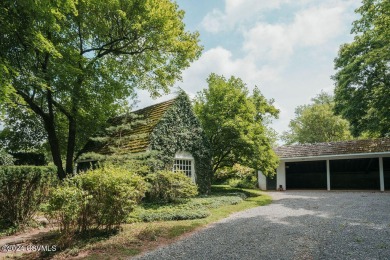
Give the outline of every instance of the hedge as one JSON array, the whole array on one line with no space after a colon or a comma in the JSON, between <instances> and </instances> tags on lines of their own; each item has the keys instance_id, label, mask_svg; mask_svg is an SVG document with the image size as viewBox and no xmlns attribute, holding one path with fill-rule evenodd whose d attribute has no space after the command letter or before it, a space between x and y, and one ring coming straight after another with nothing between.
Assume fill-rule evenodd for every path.
<instances>
[{"instance_id":1,"label":"hedge","mask_svg":"<svg viewBox=\"0 0 390 260\"><path fill-rule=\"evenodd\" d=\"M57 180L55 167L41 166L0 166L0 221L6 226L17 226L25 224L30 221L38 209L40 205L47 197L50 186Z\"/></svg>"}]
</instances>

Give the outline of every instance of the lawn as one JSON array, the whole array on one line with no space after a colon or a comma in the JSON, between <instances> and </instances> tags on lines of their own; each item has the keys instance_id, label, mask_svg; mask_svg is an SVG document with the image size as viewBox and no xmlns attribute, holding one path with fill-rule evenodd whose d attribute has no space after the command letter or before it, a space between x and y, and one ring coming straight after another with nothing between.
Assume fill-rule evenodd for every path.
<instances>
[{"instance_id":1,"label":"lawn","mask_svg":"<svg viewBox=\"0 0 390 260\"><path fill-rule=\"evenodd\" d=\"M118 233L109 235L105 234L95 234L88 237L78 238L72 246L53 255L53 253L46 255L47 258L62 259L124 259L155 248L161 245L172 243L181 236L202 227L226 217L233 213L254 207L266 205L271 202L271 198L266 194L257 190L241 189L234 189L227 186L213 186L213 190L211 195L197 197L180 203L170 204L144 204L136 208L127 221L131 224L126 224L122 226L122 230ZM36 242L39 244L55 244L56 239L55 235L46 240ZM29 259L35 259L45 257L45 255L40 255L36 253L29 255ZM25 254L22 259L27 259Z\"/></svg>"}]
</instances>

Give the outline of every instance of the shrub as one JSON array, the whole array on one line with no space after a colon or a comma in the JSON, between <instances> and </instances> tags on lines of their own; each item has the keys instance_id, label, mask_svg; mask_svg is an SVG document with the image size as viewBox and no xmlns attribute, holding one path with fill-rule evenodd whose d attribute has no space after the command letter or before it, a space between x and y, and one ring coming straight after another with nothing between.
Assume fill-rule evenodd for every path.
<instances>
[{"instance_id":1,"label":"shrub","mask_svg":"<svg viewBox=\"0 0 390 260\"><path fill-rule=\"evenodd\" d=\"M40 205L47 197L50 186L56 181L56 170L54 167L20 166L0 166L0 218L1 222L8 226L17 226L25 224L30 221L38 209Z\"/></svg>"},{"instance_id":2,"label":"shrub","mask_svg":"<svg viewBox=\"0 0 390 260\"><path fill-rule=\"evenodd\" d=\"M193 183L191 179L187 177L184 173L180 172L164 171L159 171L159 172L147 175L147 180L150 185L148 192L148 197L150 200L159 201L172 202L176 201L180 199L184 199L196 196L198 193L196 184Z\"/></svg>"},{"instance_id":3,"label":"shrub","mask_svg":"<svg viewBox=\"0 0 390 260\"><path fill-rule=\"evenodd\" d=\"M243 179L248 178L254 175L255 170L251 168L239 164L235 164L231 167L225 167L217 171L215 175L214 176L214 182L217 183L223 183L229 180L230 179Z\"/></svg>"},{"instance_id":4,"label":"shrub","mask_svg":"<svg viewBox=\"0 0 390 260\"><path fill-rule=\"evenodd\" d=\"M239 179L235 178L229 180L228 183L231 187L237 188L241 188L252 189L256 188L257 183L256 181L256 177L255 177L251 176L253 177L248 177L243 179Z\"/></svg>"},{"instance_id":5,"label":"shrub","mask_svg":"<svg viewBox=\"0 0 390 260\"><path fill-rule=\"evenodd\" d=\"M15 158L13 156L2 149L0 149L0 165L8 166L13 165L14 165Z\"/></svg>"},{"instance_id":6,"label":"shrub","mask_svg":"<svg viewBox=\"0 0 390 260\"><path fill-rule=\"evenodd\" d=\"M55 219L59 222L61 231L65 234L72 234L78 232L84 233L85 231L104 229L107 231L119 228L136 204L141 200L145 193L146 189L146 184L143 178L122 168L110 166L105 166L75 176L68 179L58 188L52 192L47 209L49 218Z\"/></svg>"}]
</instances>

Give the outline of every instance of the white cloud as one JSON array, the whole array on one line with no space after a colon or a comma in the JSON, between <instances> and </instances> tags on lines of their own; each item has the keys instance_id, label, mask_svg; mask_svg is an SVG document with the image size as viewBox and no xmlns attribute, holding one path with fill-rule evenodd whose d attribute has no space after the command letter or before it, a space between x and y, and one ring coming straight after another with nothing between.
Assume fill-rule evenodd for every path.
<instances>
[{"instance_id":1,"label":"white cloud","mask_svg":"<svg viewBox=\"0 0 390 260\"><path fill-rule=\"evenodd\" d=\"M259 67L252 58L248 56L243 58L234 58L232 53L227 49L220 47L216 47L205 52L200 59L193 63L190 68L183 72L183 82L185 82L183 89L190 93L196 93L207 86L206 83L206 79L212 72L219 75L223 75L227 78L231 76L235 76L244 79L250 89L264 81L272 81L276 79L278 74L278 69L267 66L263 66Z\"/></svg>"},{"instance_id":2,"label":"white cloud","mask_svg":"<svg viewBox=\"0 0 390 260\"><path fill-rule=\"evenodd\" d=\"M203 18L202 24L205 30L214 33L230 29L234 27L238 23L249 20L258 15L264 11L275 9L279 8L282 4L290 2L290 0L229 0L225 0L225 9L223 12L218 9L214 9Z\"/></svg>"},{"instance_id":3,"label":"white cloud","mask_svg":"<svg viewBox=\"0 0 390 260\"><path fill-rule=\"evenodd\" d=\"M291 24L271 24L259 23L244 34L244 43L243 48L249 53L261 59L264 59L269 62L286 62L293 53L295 49L302 47L310 47L322 45L339 35L343 30L343 9L340 5L335 7L318 7L306 9L295 14L295 18Z\"/></svg>"}]
</instances>

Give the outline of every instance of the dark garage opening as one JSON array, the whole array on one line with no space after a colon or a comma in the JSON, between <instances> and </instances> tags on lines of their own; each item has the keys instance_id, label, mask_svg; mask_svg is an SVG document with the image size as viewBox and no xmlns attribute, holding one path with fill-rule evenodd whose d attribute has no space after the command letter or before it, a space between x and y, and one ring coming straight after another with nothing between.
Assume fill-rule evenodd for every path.
<instances>
[{"instance_id":1,"label":"dark garage opening","mask_svg":"<svg viewBox=\"0 0 390 260\"><path fill-rule=\"evenodd\" d=\"M390 190L390 157L386 157L384 158L383 159L384 176L384 186L385 190Z\"/></svg>"},{"instance_id":2,"label":"dark garage opening","mask_svg":"<svg viewBox=\"0 0 390 260\"><path fill-rule=\"evenodd\" d=\"M338 189L354 189L358 190L362 189L367 190L380 190L379 165L379 158L368 158L366 159L352 159L334 160L330 161L330 186L331 190Z\"/></svg>"},{"instance_id":3,"label":"dark garage opening","mask_svg":"<svg viewBox=\"0 0 390 260\"><path fill-rule=\"evenodd\" d=\"M305 162L290 162L286 163L286 189L327 189L326 168L326 161L307 161Z\"/></svg>"}]
</instances>

